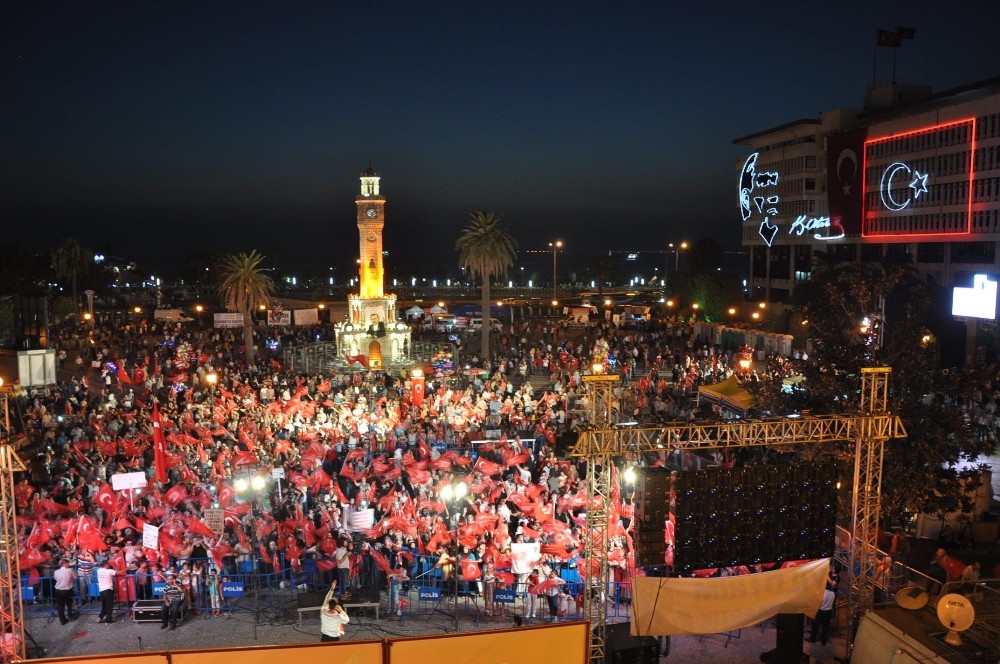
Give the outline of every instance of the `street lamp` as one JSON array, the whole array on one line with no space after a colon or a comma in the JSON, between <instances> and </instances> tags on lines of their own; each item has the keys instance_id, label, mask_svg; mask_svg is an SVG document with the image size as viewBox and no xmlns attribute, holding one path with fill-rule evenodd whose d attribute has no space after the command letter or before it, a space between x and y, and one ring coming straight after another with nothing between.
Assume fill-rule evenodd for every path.
<instances>
[{"instance_id":1,"label":"street lamp","mask_svg":"<svg viewBox=\"0 0 1000 664\"><path fill-rule=\"evenodd\" d=\"M259 514L260 496L266 490L267 480L265 476L246 471L246 473L235 479L232 486L241 499L245 494L251 505L250 516L251 539L250 554L252 567L251 578L254 597L254 639L257 640L257 628L260 617L260 597L261 593L260 572L257 546L256 520Z\"/></svg>"},{"instance_id":2,"label":"street lamp","mask_svg":"<svg viewBox=\"0 0 1000 664\"><path fill-rule=\"evenodd\" d=\"M448 484L441 488L440 492L440 496L445 503L446 511L448 511L448 505L453 502L458 502L466 496L468 491L468 486L463 480L452 484ZM453 564L452 563L455 601L455 611L454 616L456 633L459 629L458 600L459 561L457 555ZM458 525L456 521L456 542L457 536ZM448 516L451 517L450 511Z\"/></svg>"},{"instance_id":3,"label":"street lamp","mask_svg":"<svg viewBox=\"0 0 1000 664\"><path fill-rule=\"evenodd\" d=\"M204 308L202 304L198 304L194 307L198 317L199 327L201 327L202 321L202 315Z\"/></svg>"},{"instance_id":4,"label":"street lamp","mask_svg":"<svg viewBox=\"0 0 1000 664\"><path fill-rule=\"evenodd\" d=\"M672 249L675 256L675 263L674 272L677 272L679 268L679 251L688 249L689 244L685 241L683 241L678 244L670 243L668 245L669 248Z\"/></svg>"},{"instance_id":5,"label":"street lamp","mask_svg":"<svg viewBox=\"0 0 1000 664\"><path fill-rule=\"evenodd\" d=\"M557 251L563 247L563 242L560 240L557 240L549 243L550 248L551 246L553 257L553 286L552 297L555 301L557 297L557 286L558 282L557 277Z\"/></svg>"}]
</instances>

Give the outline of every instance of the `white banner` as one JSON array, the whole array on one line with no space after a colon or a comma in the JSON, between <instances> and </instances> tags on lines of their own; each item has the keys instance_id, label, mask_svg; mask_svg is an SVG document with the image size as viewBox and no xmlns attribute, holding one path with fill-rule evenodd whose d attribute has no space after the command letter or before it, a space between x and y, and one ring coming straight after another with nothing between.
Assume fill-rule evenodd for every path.
<instances>
[{"instance_id":1,"label":"white banner","mask_svg":"<svg viewBox=\"0 0 1000 664\"><path fill-rule=\"evenodd\" d=\"M794 567L746 575L703 579L689 578L634 577L631 634L635 636L651 636L697 634L715 634L757 625L778 613L801 613L814 617L822 599L829 572L829 559L819 559Z\"/></svg>"},{"instance_id":2,"label":"white banner","mask_svg":"<svg viewBox=\"0 0 1000 664\"><path fill-rule=\"evenodd\" d=\"M511 571L515 574L528 574L533 567L537 566L541 559L540 547L540 543L511 543Z\"/></svg>"},{"instance_id":3,"label":"white banner","mask_svg":"<svg viewBox=\"0 0 1000 664\"><path fill-rule=\"evenodd\" d=\"M294 310L294 322L296 326L313 325L318 324L319 320L318 315L318 309L312 309Z\"/></svg>"},{"instance_id":4,"label":"white banner","mask_svg":"<svg viewBox=\"0 0 1000 664\"><path fill-rule=\"evenodd\" d=\"M158 550L158 541L159 527L146 523L143 525L143 546L151 549Z\"/></svg>"},{"instance_id":5,"label":"white banner","mask_svg":"<svg viewBox=\"0 0 1000 664\"><path fill-rule=\"evenodd\" d=\"M237 328L243 326L243 315L239 313L214 313L214 327L219 328Z\"/></svg>"},{"instance_id":6,"label":"white banner","mask_svg":"<svg viewBox=\"0 0 1000 664\"><path fill-rule=\"evenodd\" d=\"M268 311L268 325L275 326L287 326L291 325L291 311Z\"/></svg>"},{"instance_id":7,"label":"white banner","mask_svg":"<svg viewBox=\"0 0 1000 664\"><path fill-rule=\"evenodd\" d=\"M122 491L132 489L141 489L147 487L147 480L144 472L119 473L111 475L112 489L116 491Z\"/></svg>"}]
</instances>

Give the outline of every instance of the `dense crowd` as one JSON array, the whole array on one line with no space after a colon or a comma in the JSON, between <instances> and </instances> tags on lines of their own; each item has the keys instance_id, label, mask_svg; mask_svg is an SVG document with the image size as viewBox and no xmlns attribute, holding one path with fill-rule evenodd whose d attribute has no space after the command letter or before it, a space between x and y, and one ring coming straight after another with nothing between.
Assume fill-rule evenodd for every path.
<instances>
[{"instance_id":1,"label":"dense crowd","mask_svg":"<svg viewBox=\"0 0 1000 664\"><path fill-rule=\"evenodd\" d=\"M285 370L275 349L333 336L329 326L262 329L256 366L244 364L239 331L150 323L57 332L61 384L16 392L31 471L15 484L22 576L36 587L66 559L79 572L81 596L86 597L96 569L107 567L137 578L136 596L149 597L151 584L175 572L185 593L218 595L219 577L257 566L262 572L314 570L338 578L340 587L384 587L388 574L418 576L436 568L445 581L462 579L476 593L516 580L538 589L553 605L568 601L558 582L546 583L546 577L573 579L584 547L586 498L585 465L567 456L564 435L573 428L586 405L580 377L596 361L625 378L615 397L625 417L653 420L693 418L693 395L701 382L716 382L733 373L734 353L693 342L692 326L674 318L621 328L602 320L581 328L543 321L526 321L494 334L495 355L486 360L473 356L452 374L429 374L422 397L416 399L408 375L352 371L306 375ZM609 560L622 579L632 571L629 488L616 481ZM113 490L112 476L143 472L149 484L142 490ZM520 569L512 557L512 544L538 542L539 557ZM265 475L269 483L261 493L238 493L238 478ZM157 547L142 546L146 526L158 527ZM156 464L155 426L163 432L163 460ZM221 525L208 518L209 510L223 510ZM460 483L468 490L464 496L448 495ZM546 386L535 393L532 375Z\"/></svg>"}]
</instances>

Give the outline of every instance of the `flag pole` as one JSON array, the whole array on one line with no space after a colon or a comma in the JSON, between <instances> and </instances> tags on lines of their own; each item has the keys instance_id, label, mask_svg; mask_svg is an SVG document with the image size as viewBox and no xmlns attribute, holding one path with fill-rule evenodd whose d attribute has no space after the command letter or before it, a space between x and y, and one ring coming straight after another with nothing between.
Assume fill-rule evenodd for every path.
<instances>
[{"instance_id":1,"label":"flag pole","mask_svg":"<svg viewBox=\"0 0 1000 664\"><path fill-rule=\"evenodd\" d=\"M876 73L878 45L878 41L877 38L873 46L873 56L872 79L872 88L874 89L876 85Z\"/></svg>"},{"instance_id":2,"label":"flag pole","mask_svg":"<svg viewBox=\"0 0 1000 664\"><path fill-rule=\"evenodd\" d=\"M896 54L898 49L896 47L891 51L893 52L892 65L892 83L895 84L896 82Z\"/></svg>"}]
</instances>

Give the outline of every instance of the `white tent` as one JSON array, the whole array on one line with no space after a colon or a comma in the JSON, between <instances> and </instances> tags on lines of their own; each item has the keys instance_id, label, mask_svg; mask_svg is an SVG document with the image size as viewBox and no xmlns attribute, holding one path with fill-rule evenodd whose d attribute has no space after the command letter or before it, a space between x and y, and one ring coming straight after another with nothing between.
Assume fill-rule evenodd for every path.
<instances>
[{"instance_id":1,"label":"white tent","mask_svg":"<svg viewBox=\"0 0 1000 664\"><path fill-rule=\"evenodd\" d=\"M431 307L430 312L432 314L447 313L446 309L435 304Z\"/></svg>"},{"instance_id":2,"label":"white tent","mask_svg":"<svg viewBox=\"0 0 1000 664\"><path fill-rule=\"evenodd\" d=\"M405 310L405 315L408 317L415 317L423 315L424 311L423 308L415 305L415 306Z\"/></svg>"}]
</instances>

